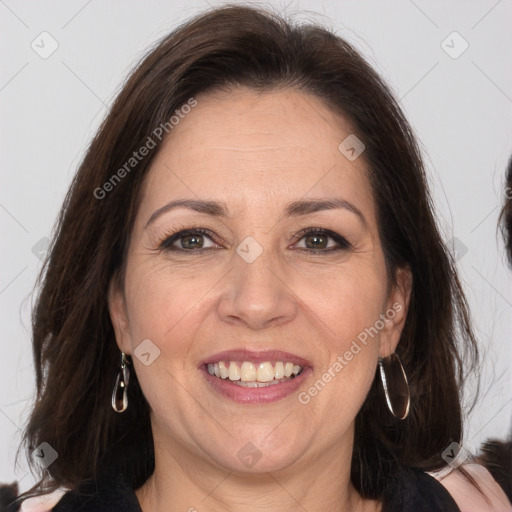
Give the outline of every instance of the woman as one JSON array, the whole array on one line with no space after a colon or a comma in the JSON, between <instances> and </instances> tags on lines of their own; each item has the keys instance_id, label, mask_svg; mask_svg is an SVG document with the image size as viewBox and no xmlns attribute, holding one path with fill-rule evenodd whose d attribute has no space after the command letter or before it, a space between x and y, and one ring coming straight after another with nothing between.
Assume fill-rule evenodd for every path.
<instances>
[{"instance_id":1,"label":"woman","mask_svg":"<svg viewBox=\"0 0 512 512\"><path fill-rule=\"evenodd\" d=\"M442 480L434 471L459 465L462 427L459 385L465 372L476 366L476 346L456 271L436 227L418 148L401 110L377 74L348 43L319 27L291 25L274 15L249 7L224 7L207 12L170 34L148 55L130 77L90 147L67 196L42 282L33 322L38 398L26 431L26 446L44 469L38 490L70 489L53 510L143 510L334 510L338 511L403 510L501 510L510 506L490 476L477 468L458 469Z\"/></svg>"}]
</instances>

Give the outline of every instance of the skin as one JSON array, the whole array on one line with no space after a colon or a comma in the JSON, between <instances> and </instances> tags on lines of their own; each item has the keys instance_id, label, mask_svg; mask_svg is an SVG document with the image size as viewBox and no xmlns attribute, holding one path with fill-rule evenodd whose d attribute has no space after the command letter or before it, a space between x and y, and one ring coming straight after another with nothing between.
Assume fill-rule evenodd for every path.
<instances>
[{"instance_id":1,"label":"skin","mask_svg":"<svg viewBox=\"0 0 512 512\"><path fill-rule=\"evenodd\" d=\"M402 269L396 286L390 286L378 232L375 206L363 155L351 163L337 148L352 131L348 123L313 96L288 89L259 94L244 88L229 92L197 96L198 105L175 127L159 152L147 176L128 251L124 283L112 282L109 297L110 310L119 349L130 355L145 338L159 347L160 355L149 367L133 356L134 368L150 407L156 462L155 472L136 493L143 511L190 510L296 511L298 506L306 510L345 511L379 510L379 503L362 500L350 483L350 466L355 418L374 379L379 355L385 357L395 350L405 320L411 285L410 274ZM306 406L297 401L297 392L270 404L237 404L214 391L196 366L208 356L219 351L240 348L257 350L276 349L291 352L312 361L312 373L298 391L306 391L348 350L356 336L374 323L395 304L402 308ZM144 227L155 211L177 198L224 201L231 215L222 219L183 208L169 210ZM284 219L283 210L292 200L342 198L360 211L365 222L349 209L337 208ZM200 237L208 252L160 250L158 243L184 228L206 228L215 235ZM315 235L300 235L301 230L312 227L328 229L349 240L350 247L327 253L337 242L330 237L312 249ZM253 237L264 250L254 262L248 264L235 250L247 236ZM250 441L261 453L261 459L249 469L236 455ZM183 247L181 238L173 246Z\"/></svg>"}]
</instances>

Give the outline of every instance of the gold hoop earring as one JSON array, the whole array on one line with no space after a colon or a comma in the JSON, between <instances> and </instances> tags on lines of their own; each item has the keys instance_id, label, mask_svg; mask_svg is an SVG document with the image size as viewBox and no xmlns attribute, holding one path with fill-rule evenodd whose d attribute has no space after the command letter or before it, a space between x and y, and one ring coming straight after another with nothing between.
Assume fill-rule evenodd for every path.
<instances>
[{"instance_id":1,"label":"gold hoop earring","mask_svg":"<svg viewBox=\"0 0 512 512\"><path fill-rule=\"evenodd\" d=\"M122 413L128 408L128 397L127 393L130 374L126 357L123 351L121 354L121 364L117 375L112 394L111 402L113 410L118 413Z\"/></svg>"},{"instance_id":2,"label":"gold hoop earring","mask_svg":"<svg viewBox=\"0 0 512 512\"><path fill-rule=\"evenodd\" d=\"M407 378L402 364L397 354L395 353L385 358L379 358L379 363L380 375L383 386L387 404L390 411L397 419L403 420L408 416L410 407L410 392Z\"/></svg>"}]
</instances>

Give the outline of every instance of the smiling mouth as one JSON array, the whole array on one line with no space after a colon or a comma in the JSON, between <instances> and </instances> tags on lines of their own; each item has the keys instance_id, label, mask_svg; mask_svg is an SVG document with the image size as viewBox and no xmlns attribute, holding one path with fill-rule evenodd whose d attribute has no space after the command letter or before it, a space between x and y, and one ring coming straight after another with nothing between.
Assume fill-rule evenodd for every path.
<instances>
[{"instance_id":1,"label":"smiling mouth","mask_svg":"<svg viewBox=\"0 0 512 512\"><path fill-rule=\"evenodd\" d=\"M292 363L282 361L255 363L248 361L239 362L235 361L220 361L217 363L210 363L205 366L209 374L222 380L227 380L238 386L255 388L260 387L266 387L282 383L293 379L304 371L303 367Z\"/></svg>"}]
</instances>

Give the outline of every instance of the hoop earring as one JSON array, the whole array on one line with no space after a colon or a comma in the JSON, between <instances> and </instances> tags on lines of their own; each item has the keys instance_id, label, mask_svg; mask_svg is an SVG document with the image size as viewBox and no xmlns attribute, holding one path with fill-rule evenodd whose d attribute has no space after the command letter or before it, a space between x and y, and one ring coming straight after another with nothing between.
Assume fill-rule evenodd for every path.
<instances>
[{"instance_id":1,"label":"hoop earring","mask_svg":"<svg viewBox=\"0 0 512 512\"><path fill-rule=\"evenodd\" d=\"M397 354L394 353L385 358L379 358L379 364L380 374L388 407L393 416L401 420L405 419L409 415L410 401L410 393L407 378L401 362Z\"/></svg>"},{"instance_id":2,"label":"hoop earring","mask_svg":"<svg viewBox=\"0 0 512 512\"><path fill-rule=\"evenodd\" d=\"M128 361L125 354L122 351L121 356L121 364L117 375L112 394L111 404L114 411L118 413L122 413L128 408L128 397L127 393L130 373L128 366Z\"/></svg>"}]
</instances>

